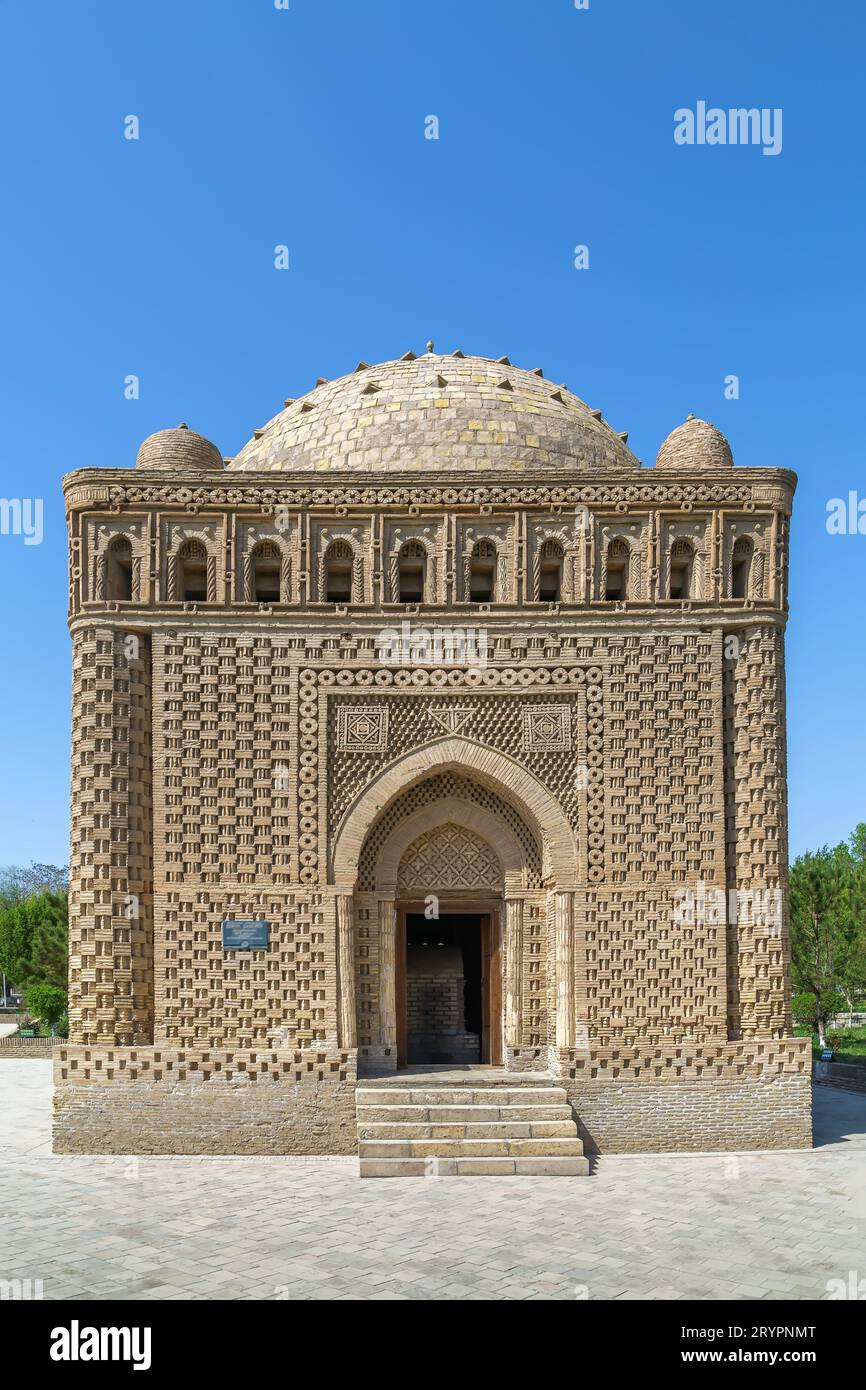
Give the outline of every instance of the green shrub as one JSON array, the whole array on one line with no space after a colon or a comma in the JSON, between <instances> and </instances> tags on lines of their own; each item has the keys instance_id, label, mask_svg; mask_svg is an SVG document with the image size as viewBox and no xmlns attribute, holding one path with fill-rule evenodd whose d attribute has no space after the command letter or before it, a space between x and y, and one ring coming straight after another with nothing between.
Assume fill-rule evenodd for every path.
<instances>
[{"instance_id":1,"label":"green shrub","mask_svg":"<svg viewBox=\"0 0 866 1390\"><path fill-rule=\"evenodd\" d=\"M67 995L65 991L53 985L45 984L34 984L26 988L25 996L28 1009L37 1017L41 1023L50 1027L58 1023L67 1011Z\"/></svg>"}]
</instances>

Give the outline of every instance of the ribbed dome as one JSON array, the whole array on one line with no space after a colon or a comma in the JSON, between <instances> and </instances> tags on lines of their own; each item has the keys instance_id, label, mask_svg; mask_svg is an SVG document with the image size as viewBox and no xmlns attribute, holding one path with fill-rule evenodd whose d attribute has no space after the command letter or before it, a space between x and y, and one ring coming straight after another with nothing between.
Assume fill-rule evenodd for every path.
<instances>
[{"instance_id":1,"label":"ribbed dome","mask_svg":"<svg viewBox=\"0 0 866 1390\"><path fill-rule=\"evenodd\" d=\"M175 428L158 431L145 439L138 451L136 467L151 470L174 470L181 471L222 469L224 465L222 455L216 446L204 437L182 424Z\"/></svg>"},{"instance_id":2,"label":"ribbed dome","mask_svg":"<svg viewBox=\"0 0 866 1390\"><path fill-rule=\"evenodd\" d=\"M514 473L560 469L571 474L604 470L635 471L641 466L621 437L579 398L534 372L514 367L506 360L429 353L373 366L362 364L351 375L319 384L304 397L291 402L246 444L228 466L238 470L333 472L337 474L443 470Z\"/></svg>"},{"instance_id":3,"label":"ribbed dome","mask_svg":"<svg viewBox=\"0 0 866 1390\"><path fill-rule=\"evenodd\" d=\"M686 470L729 468L733 466L732 453L727 439L714 425L690 414L684 423L678 427L665 439L658 452L656 466L664 469L673 468Z\"/></svg>"}]
</instances>

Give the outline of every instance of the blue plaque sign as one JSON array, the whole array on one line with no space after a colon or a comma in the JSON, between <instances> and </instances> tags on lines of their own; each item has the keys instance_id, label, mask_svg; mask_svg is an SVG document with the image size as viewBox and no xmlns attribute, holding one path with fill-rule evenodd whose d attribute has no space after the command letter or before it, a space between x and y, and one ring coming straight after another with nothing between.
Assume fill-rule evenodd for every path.
<instances>
[{"instance_id":1,"label":"blue plaque sign","mask_svg":"<svg viewBox=\"0 0 866 1390\"><path fill-rule=\"evenodd\" d=\"M254 921L223 921L222 925L223 943L224 950L243 950L266 949L269 943L269 924L264 921Z\"/></svg>"}]
</instances>

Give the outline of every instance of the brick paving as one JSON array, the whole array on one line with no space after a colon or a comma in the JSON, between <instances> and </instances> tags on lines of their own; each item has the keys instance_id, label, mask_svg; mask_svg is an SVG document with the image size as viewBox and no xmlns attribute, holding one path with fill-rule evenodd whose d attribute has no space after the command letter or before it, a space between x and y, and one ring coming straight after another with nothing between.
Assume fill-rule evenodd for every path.
<instances>
[{"instance_id":1,"label":"brick paving","mask_svg":"<svg viewBox=\"0 0 866 1390\"><path fill-rule=\"evenodd\" d=\"M811 1151L705 1155L600 1156L589 1178L467 1178L359 1180L355 1158L138 1158L52 1155L50 1149L51 1065L40 1060L1 1060L0 1066L0 1208L3 1212L0 1279L42 1278L45 1299L599 1299L822 1299L830 1279L866 1278L866 1095L815 1088L816 1147Z\"/></svg>"}]
</instances>

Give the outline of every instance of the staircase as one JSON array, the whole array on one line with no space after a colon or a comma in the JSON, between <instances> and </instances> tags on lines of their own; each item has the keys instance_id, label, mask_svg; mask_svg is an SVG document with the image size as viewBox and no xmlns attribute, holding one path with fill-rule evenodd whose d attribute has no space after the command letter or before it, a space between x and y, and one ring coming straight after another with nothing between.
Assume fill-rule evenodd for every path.
<instances>
[{"instance_id":1,"label":"staircase","mask_svg":"<svg viewBox=\"0 0 866 1390\"><path fill-rule=\"evenodd\" d=\"M384 1077L357 1085L356 1102L361 1177L462 1176L581 1176L590 1171L565 1090L548 1076L478 1070Z\"/></svg>"}]
</instances>

